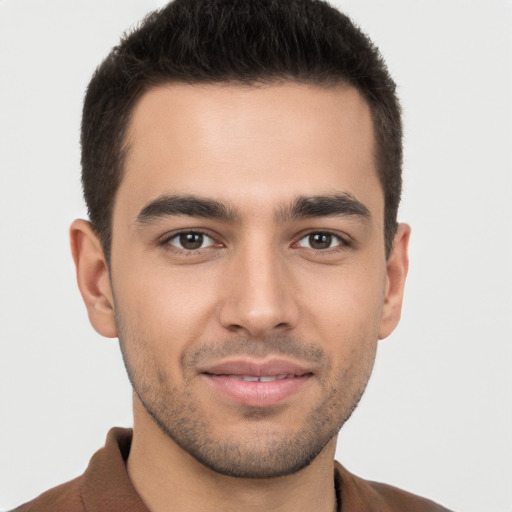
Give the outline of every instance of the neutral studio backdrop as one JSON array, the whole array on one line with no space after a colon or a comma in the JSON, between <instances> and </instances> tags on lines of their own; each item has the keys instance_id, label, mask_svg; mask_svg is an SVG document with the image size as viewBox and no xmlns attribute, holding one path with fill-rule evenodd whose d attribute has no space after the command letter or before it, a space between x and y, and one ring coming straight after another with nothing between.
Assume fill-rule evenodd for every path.
<instances>
[{"instance_id":1,"label":"neutral studio backdrop","mask_svg":"<svg viewBox=\"0 0 512 512\"><path fill-rule=\"evenodd\" d=\"M367 31L382 51L397 82L405 113L405 187L400 219L412 224L411 263L402 323L394 334L380 343L376 366L364 399L340 434L337 458L356 474L402 487L462 512L512 512L512 0L349 0L335 2ZM77 288L68 245L68 226L75 217L85 217L79 181L79 128L82 96L93 70L126 29L163 0L0 0L0 509L8 509L82 473L93 452L102 445L111 425L131 426L131 394L116 340L103 339L91 329Z\"/></svg>"}]
</instances>

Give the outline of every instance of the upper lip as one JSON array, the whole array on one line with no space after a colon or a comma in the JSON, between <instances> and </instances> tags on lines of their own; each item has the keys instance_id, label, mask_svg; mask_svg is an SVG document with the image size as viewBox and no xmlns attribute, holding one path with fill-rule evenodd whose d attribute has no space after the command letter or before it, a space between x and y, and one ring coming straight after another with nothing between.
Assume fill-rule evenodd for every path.
<instances>
[{"instance_id":1,"label":"upper lip","mask_svg":"<svg viewBox=\"0 0 512 512\"><path fill-rule=\"evenodd\" d=\"M290 375L299 376L312 373L312 369L295 362L289 361L282 359L272 359L261 361L246 359L232 359L205 366L200 368L199 372L208 374L217 375L257 376L259 377L283 375Z\"/></svg>"}]
</instances>

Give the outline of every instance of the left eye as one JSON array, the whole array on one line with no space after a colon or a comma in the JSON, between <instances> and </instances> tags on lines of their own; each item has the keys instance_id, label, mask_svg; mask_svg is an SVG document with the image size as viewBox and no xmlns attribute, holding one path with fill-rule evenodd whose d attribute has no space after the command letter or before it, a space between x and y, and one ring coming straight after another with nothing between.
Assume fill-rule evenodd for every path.
<instances>
[{"instance_id":1,"label":"left eye","mask_svg":"<svg viewBox=\"0 0 512 512\"><path fill-rule=\"evenodd\" d=\"M201 249L215 244L215 241L210 237L203 233L199 232L183 232L175 235L169 239L168 239L166 243L174 246L180 249L190 251Z\"/></svg>"},{"instance_id":2,"label":"left eye","mask_svg":"<svg viewBox=\"0 0 512 512\"><path fill-rule=\"evenodd\" d=\"M301 239L298 243L299 246L313 249L318 250L323 250L332 248L343 244L343 240L338 236L328 232L314 232L316 233L311 233Z\"/></svg>"}]
</instances>

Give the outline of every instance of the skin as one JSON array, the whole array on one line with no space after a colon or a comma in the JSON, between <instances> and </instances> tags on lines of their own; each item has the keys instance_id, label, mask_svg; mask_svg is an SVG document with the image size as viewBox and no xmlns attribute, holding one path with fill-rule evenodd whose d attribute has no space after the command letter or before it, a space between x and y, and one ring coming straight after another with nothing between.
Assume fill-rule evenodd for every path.
<instances>
[{"instance_id":1,"label":"skin","mask_svg":"<svg viewBox=\"0 0 512 512\"><path fill-rule=\"evenodd\" d=\"M348 86L327 88L290 83L261 87L226 85L167 85L149 90L136 105L130 125L125 173L116 197L113 214L113 235L110 274L99 242L87 222L76 220L71 227L71 240L79 284L93 328L106 337L118 337L134 391L134 438L127 466L133 484L151 511L159 512L172 503L175 510L334 510L333 463L338 431L354 409L370 376L378 340L390 335L399 320L407 267L408 225L400 224L389 259L384 254L384 197L375 166L373 129L369 107L356 90ZM306 368L307 375L295 391L276 402L241 403L221 391L204 369L233 358L261 365L277 359ZM363 210L302 215L290 208L299 197L347 198ZM221 216L176 214L175 196L216 201L223 208ZM186 231L201 248L194 249L183 235ZM172 198L162 208L162 197Z\"/></svg>"}]
</instances>

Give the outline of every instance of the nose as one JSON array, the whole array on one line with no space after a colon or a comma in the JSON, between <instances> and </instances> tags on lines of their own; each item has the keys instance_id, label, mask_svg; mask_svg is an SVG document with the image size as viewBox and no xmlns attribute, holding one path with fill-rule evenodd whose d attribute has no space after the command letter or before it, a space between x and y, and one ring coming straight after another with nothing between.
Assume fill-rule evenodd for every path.
<instances>
[{"instance_id":1,"label":"nose","mask_svg":"<svg viewBox=\"0 0 512 512\"><path fill-rule=\"evenodd\" d=\"M254 338L262 338L271 334L281 333L293 329L297 324L299 316L299 310L292 276L282 257L270 248L262 248L258 250L250 250L242 251L234 257L231 263L229 273L225 278L224 299L220 305L219 314L220 322L225 329Z\"/></svg>"}]
</instances>

